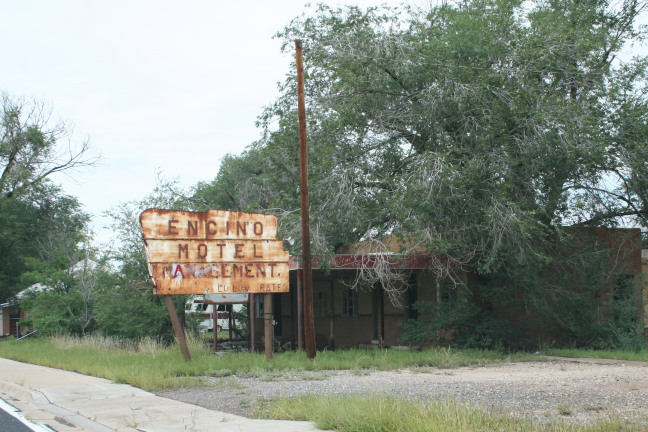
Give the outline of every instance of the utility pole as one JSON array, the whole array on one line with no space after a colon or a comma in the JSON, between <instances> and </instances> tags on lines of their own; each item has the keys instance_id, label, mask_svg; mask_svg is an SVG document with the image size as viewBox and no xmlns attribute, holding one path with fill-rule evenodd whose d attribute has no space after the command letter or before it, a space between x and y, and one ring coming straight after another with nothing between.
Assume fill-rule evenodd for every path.
<instances>
[{"instance_id":1,"label":"utility pole","mask_svg":"<svg viewBox=\"0 0 648 432\"><path fill-rule=\"evenodd\" d=\"M301 207L302 237L302 254L304 303L304 333L307 357L312 360L316 354L316 350L314 330L312 272L310 245L309 206L308 183L308 155L306 122L302 44L302 40L295 40L298 89L298 103L300 166L300 185Z\"/></svg>"}]
</instances>

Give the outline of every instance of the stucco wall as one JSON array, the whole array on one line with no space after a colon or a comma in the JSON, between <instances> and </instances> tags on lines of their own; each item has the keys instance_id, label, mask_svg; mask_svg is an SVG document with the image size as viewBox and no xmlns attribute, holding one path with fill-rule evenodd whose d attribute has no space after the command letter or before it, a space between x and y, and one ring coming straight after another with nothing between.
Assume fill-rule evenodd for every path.
<instances>
[{"instance_id":1,"label":"stucco wall","mask_svg":"<svg viewBox=\"0 0 648 432\"><path fill-rule=\"evenodd\" d=\"M10 320L10 312L9 307L0 307L0 336L7 336L11 334L10 325L11 321Z\"/></svg>"}]
</instances>

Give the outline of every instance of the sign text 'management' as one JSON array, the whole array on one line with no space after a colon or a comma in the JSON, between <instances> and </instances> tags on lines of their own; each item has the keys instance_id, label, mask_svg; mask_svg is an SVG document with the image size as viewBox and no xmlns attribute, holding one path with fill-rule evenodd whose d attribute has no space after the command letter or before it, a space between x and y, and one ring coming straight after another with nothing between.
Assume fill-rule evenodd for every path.
<instances>
[{"instance_id":1,"label":"sign text 'management'","mask_svg":"<svg viewBox=\"0 0 648 432\"><path fill-rule=\"evenodd\" d=\"M277 237L277 218L272 215L214 210L203 212L192 212L171 210L149 209L140 214L140 221L147 248L147 259L151 276L155 284L157 294L253 293L288 292L288 253L283 250L283 240Z\"/></svg>"}]
</instances>

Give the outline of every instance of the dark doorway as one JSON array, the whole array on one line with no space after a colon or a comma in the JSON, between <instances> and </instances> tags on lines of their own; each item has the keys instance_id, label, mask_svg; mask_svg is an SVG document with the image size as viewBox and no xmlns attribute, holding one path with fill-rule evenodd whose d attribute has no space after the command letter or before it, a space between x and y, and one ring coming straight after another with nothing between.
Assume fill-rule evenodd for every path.
<instances>
[{"instance_id":1,"label":"dark doorway","mask_svg":"<svg viewBox=\"0 0 648 432\"><path fill-rule=\"evenodd\" d=\"M418 311L414 307L414 305L418 299L417 278L417 273L411 273L409 277L407 285L406 298L406 305L404 313L405 315L405 320L414 320L418 318Z\"/></svg>"}]
</instances>

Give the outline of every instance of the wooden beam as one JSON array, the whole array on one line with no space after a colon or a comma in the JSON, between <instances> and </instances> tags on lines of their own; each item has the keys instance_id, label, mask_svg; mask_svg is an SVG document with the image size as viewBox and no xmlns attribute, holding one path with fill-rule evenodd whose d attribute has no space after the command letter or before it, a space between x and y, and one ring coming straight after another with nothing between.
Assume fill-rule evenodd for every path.
<instances>
[{"instance_id":1,"label":"wooden beam","mask_svg":"<svg viewBox=\"0 0 648 432\"><path fill-rule=\"evenodd\" d=\"M215 354L218 350L218 313L217 308L218 310L218 305L214 303L213 305L212 303L212 309L213 331L213 351Z\"/></svg>"},{"instance_id":2,"label":"wooden beam","mask_svg":"<svg viewBox=\"0 0 648 432\"><path fill-rule=\"evenodd\" d=\"M329 289L329 306L328 304L329 312L329 345L330 349L335 350L334 329L334 304L335 306L334 299L334 289L335 281L331 279Z\"/></svg>"},{"instance_id":3,"label":"wooden beam","mask_svg":"<svg viewBox=\"0 0 648 432\"><path fill-rule=\"evenodd\" d=\"M298 269L297 272L297 323L298 345L298 349L304 349L304 340L303 323L304 325L303 316L303 285L302 283L303 273L302 269Z\"/></svg>"},{"instance_id":4,"label":"wooden beam","mask_svg":"<svg viewBox=\"0 0 648 432\"><path fill-rule=\"evenodd\" d=\"M264 294L264 320L265 342L265 354L268 361L272 360L273 356L274 340L273 315L272 302L272 294Z\"/></svg>"},{"instance_id":5,"label":"wooden beam","mask_svg":"<svg viewBox=\"0 0 648 432\"><path fill-rule=\"evenodd\" d=\"M183 328L182 327L179 320L172 297L171 295L164 295L165 301L170 317L176 338L180 347L181 351L186 362L191 361L191 358L186 341Z\"/></svg>"},{"instance_id":6,"label":"wooden beam","mask_svg":"<svg viewBox=\"0 0 648 432\"><path fill-rule=\"evenodd\" d=\"M255 352L255 322L256 318L255 303L255 294L249 294L248 318L248 325L250 344L250 352Z\"/></svg>"}]
</instances>

